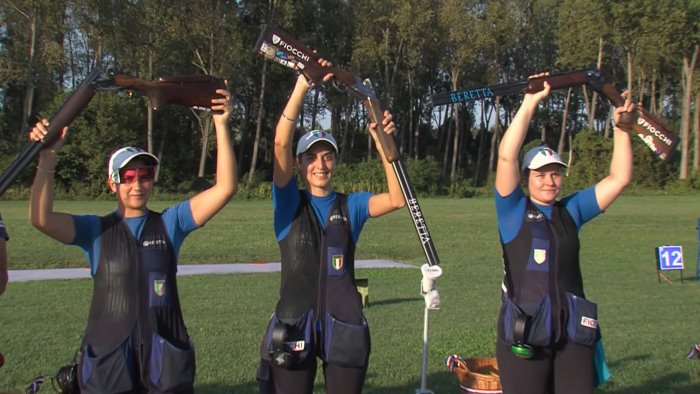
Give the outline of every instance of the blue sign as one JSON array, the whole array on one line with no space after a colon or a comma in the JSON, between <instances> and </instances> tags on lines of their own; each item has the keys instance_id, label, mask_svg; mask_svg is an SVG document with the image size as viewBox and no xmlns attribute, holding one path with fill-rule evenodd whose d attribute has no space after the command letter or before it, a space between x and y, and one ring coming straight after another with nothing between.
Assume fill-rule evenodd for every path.
<instances>
[{"instance_id":1,"label":"blue sign","mask_svg":"<svg viewBox=\"0 0 700 394\"><path fill-rule=\"evenodd\" d=\"M684 268L682 246L672 246L664 245L656 248L656 254L658 269L661 270L683 270Z\"/></svg>"}]
</instances>

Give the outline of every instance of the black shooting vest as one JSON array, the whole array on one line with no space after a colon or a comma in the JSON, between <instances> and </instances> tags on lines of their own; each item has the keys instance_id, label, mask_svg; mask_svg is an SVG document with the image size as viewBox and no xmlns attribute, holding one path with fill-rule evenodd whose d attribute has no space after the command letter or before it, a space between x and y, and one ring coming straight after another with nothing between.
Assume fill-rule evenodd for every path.
<instances>
[{"instance_id":1,"label":"black shooting vest","mask_svg":"<svg viewBox=\"0 0 700 394\"><path fill-rule=\"evenodd\" d=\"M189 339L182 315L176 281L177 263L174 251L159 213L150 210L139 240L135 239L125 222L115 213L101 217L101 250L98 269L94 277L93 296L84 341L95 354L100 355L121 345L133 352L130 358L135 363L134 378L149 387L148 370L150 365L152 338L156 334L178 347L189 348ZM124 346L125 340L131 343Z\"/></svg>"},{"instance_id":2,"label":"black shooting vest","mask_svg":"<svg viewBox=\"0 0 700 394\"><path fill-rule=\"evenodd\" d=\"M565 291L584 298L579 259L579 242L576 225L564 205L557 200L552 207L552 216L550 220L528 200L523 221L517 236L506 245L502 245L505 270L504 285L507 290L503 297L508 297L517 304L530 304L540 302L546 295L550 295L552 310L552 324L554 342L559 341L567 317Z\"/></svg>"},{"instance_id":3,"label":"black shooting vest","mask_svg":"<svg viewBox=\"0 0 700 394\"><path fill-rule=\"evenodd\" d=\"M354 273L354 259L355 247L348 217L347 195L337 193L325 222L325 230L318 223L312 206L302 189L300 203L296 212L289 232L279 244L281 252L281 274L280 297L276 307L277 318L288 324L294 324L302 315L312 309L315 319L325 320L328 313L338 319L351 324L361 324L363 316L360 297L356 288Z\"/></svg>"}]
</instances>

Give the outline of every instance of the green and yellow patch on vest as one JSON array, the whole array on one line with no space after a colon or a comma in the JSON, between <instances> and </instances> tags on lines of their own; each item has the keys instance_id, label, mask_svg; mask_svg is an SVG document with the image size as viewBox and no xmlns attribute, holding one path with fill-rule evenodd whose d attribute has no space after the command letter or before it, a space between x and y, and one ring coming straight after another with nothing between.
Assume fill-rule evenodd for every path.
<instances>
[{"instance_id":1,"label":"green and yellow patch on vest","mask_svg":"<svg viewBox=\"0 0 700 394\"><path fill-rule=\"evenodd\" d=\"M535 248L533 257L535 262L538 264L541 264L545 262L547 253L546 249L536 249Z\"/></svg>"},{"instance_id":2,"label":"green and yellow patch on vest","mask_svg":"<svg viewBox=\"0 0 700 394\"><path fill-rule=\"evenodd\" d=\"M153 288L156 295L161 296L165 295L166 290L165 285L165 280L154 280L153 283Z\"/></svg>"}]
</instances>

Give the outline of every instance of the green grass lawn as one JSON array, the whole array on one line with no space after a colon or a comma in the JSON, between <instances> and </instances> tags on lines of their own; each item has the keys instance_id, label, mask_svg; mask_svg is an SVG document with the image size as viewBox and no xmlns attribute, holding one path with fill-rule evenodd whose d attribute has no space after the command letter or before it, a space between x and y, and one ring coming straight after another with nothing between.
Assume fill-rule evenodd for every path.
<instances>
[{"instance_id":1,"label":"green grass lawn","mask_svg":"<svg viewBox=\"0 0 700 394\"><path fill-rule=\"evenodd\" d=\"M694 281L698 243L696 226L700 211L700 194L677 197L623 197L606 212L581 231L583 276L588 297L599 304L600 318L608 361L613 377L599 392L624 394L653 393L700 393L700 362L684 358L692 343L700 342L700 282ZM437 393L458 393L454 377L442 365L446 356L455 352L465 357L493 355L502 269L493 202L489 199L421 199L421 204L445 273L438 283L442 301L441 310L430 311L430 346L428 387ZM275 304L279 281L276 274L248 274L180 277L179 284L186 321L196 345L198 358L197 393L256 393L255 372L262 333ZM92 282L88 280L11 283L0 301L0 351L5 355L6 365L0 369L0 391L21 392L36 375L55 373L59 366L69 361L78 345L88 309ZM423 314L423 300L418 296L420 277L418 269L358 270L358 276L369 278L370 307L365 310L372 332L372 352L366 387L366 393L412 393L420 384ZM264 201L238 201L234 199L215 219L189 237L180 253L182 263L280 261L272 229L271 203ZM11 269L85 266L84 256L77 248L62 246L30 228L26 216L27 202L3 202L0 209L12 237L8 245ZM358 259L381 258L407 262L418 267L424 258L407 211L402 211L368 222L358 245ZM658 283L653 248L664 244L683 245L686 265L683 285L678 271L668 274L674 283ZM114 202L58 202L56 208L74 213L105 213L114 208ZM156 203L151 208L162 209L167 203Z\"/></svg>"}]
</instances>

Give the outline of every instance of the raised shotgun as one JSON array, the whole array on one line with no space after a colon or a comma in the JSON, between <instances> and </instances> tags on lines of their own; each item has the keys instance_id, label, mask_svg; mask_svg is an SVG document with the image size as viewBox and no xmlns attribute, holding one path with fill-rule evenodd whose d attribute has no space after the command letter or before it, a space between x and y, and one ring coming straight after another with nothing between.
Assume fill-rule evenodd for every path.
<instances>
[{"instance_id":1,"label":"raised shotgun","mask_svg":"<svg viewBox=\"0 0 700 394\"><path fill-rule=\"evenodd\" d=\"M154 82L126 75L117 75L109 77L99 69L95 69L83 81L49 120L48 133L42 141L32 141L18 156L0 176L0 196L4 193L21 172L31 163L41 150L52 145L60 135L62 129L73 121L91 101L97 91L128 91L130 94L134 92L147 96L151 107L155 110L166 105L178 105L203 109L210 109L212 99L218 96L216 89L226 89L226 84L224 80L206 75L185 75L161 77Z\"/></svg>"},{"instance_id":2,"label":"raised shotgun","mask_svg":"<svg viewBox=\"0 0 700 394\"><path fill-rule=\"evenodd\" d=\"M434 106L478 100L491 97L527 93L533 93L543 90L545 80L549 83L552 89L560 89L583 85L588 86L606 98L616 107L624 105L625 99L620 95L612 84L607 83L598 69L582 69L573 71L564 72L517 82L481 87L468 88L451 92L437 94L432 96L432 102ZM663 160L667 160L672 157L679 140L669 127L641 107L637 107L637 112L632 114L624 114L621 119L622 125L627 127L643 141L656 156Z\"/></svg>"}]
</instances>

